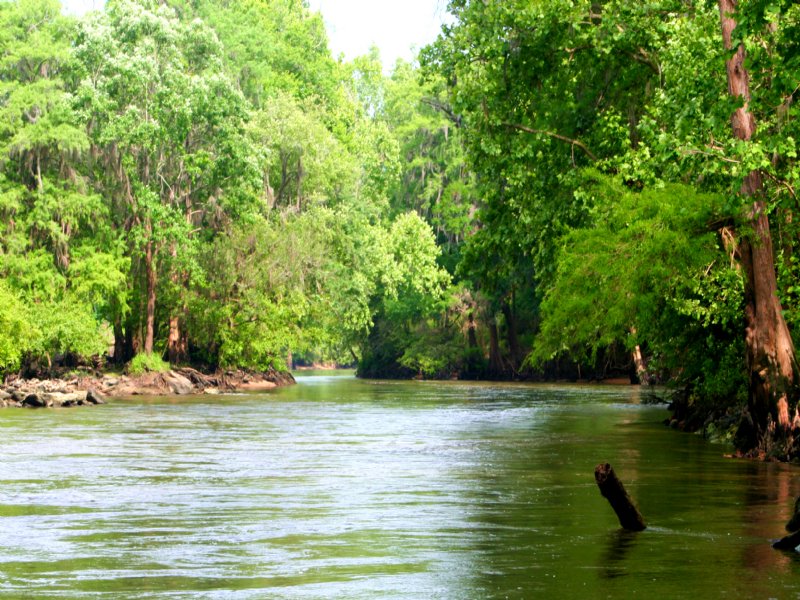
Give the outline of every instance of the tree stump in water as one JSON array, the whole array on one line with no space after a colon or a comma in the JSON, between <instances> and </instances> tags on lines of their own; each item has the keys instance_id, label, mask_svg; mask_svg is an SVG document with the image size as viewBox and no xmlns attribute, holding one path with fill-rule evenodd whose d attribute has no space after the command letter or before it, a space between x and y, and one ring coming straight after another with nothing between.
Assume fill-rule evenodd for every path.
<instances>
[{"instance_id":1,"label":"tree stump in water","mask_svg":"<svg viewBox=\"0 0 800 600\"><path fill-rule=\"evenodd\" d=\"M800 497L795 501L794 514L785 527L790 534L773 543L773 548L783 550L795 550L800 544Z\"/></svg>"},{"instance_id":2,"label":"tree stump in water","mask_svg":"<svg viewBox=\"0 0 800 600\"><path fill-rule=\"evenodd\" d=\"M634 531L643 531L646 527L644 519L615 473L610 464L602 463L595 468L595 479L602 495L608 500L616 514L622 527L627 530Z\"/></svg>"}]
</instances>

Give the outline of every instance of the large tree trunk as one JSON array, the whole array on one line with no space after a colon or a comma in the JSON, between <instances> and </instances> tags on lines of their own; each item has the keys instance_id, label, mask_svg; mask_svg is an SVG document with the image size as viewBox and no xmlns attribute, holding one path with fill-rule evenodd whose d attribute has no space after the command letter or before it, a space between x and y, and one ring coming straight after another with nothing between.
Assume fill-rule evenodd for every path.
<instances>
[{"instance_id":1,"label":"large tree trunk","mask_svg":"<svg viewBox=\"0 0 800 600\"><path fill-rule=\"evenodd\" d=\"M784 453L790 450L792 438L789 404L797 373L794 347L777 294L777 285L770 228L763 192L762 177L760 171L753 171L745 177L740 193L751 201L747 216L751 230L740 244L741 260L745 278L747 368L749 372L749 397L748 408L753 421L755 442L761 452ZM749 76L744 64L746 51L741 43L726 63L729 92L731 96L742 100L742 105L732 115L732 127L734 135L741 140L750 140L755 133L755 121L749 110L750 95ZM724 45L726 50L733 52L732 33L736 26L735 16L737 0L718 0Z\"/></svg>"},{"instance_id":2,"label":"large tree trunk","mask_svg":"<svg viewBox=\"0 0 800 600\"><path fill-rule=\"evenodd\" d=\"M131 360L142 346L141 341L141 328L132 312L126 319L124 326L125 337L124 340L124 362Z\"/></svg>"}]
</instances>

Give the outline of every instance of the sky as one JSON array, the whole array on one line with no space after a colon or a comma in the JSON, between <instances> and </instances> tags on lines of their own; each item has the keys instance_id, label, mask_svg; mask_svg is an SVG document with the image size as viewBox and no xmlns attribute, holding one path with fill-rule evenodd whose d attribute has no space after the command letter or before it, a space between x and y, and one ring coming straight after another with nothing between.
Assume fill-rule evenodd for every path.
<instances>
[{"instance_id":1,"label":"sky","mask_svg":"<svg viewBox=\"0 0 800 600\"><path fill-rule=\"evenodd\" d=\"M310 0L310 8L322 12L329 38L331 50L336 58L342 52L347 60L366 53L373 44L379 46L382 62L387 68L392 66L399 57L410 61L414 56L412 46L417 50L435 40L446 17L446 0Z\"/></svg>"},{"instance_id":2,"label":"sky","mask_svg":"<svg viewBox=\"0 0 800 600\"><path fill-rule=\"evenodd\" d=\"M413 48L417 50L429 43L434 41L440 30L442 22L447 18L446 8L447 0L309 0L310 9L322 12L330 42L330 48L335 58L343 53L347 60L366 53L373 44L378 45L383 63L387 71L399 57L410 61L414 56ZM103 8L104 0L61 0L66 12L79 15L91 10Z\"/></svg>"}]
</instances>

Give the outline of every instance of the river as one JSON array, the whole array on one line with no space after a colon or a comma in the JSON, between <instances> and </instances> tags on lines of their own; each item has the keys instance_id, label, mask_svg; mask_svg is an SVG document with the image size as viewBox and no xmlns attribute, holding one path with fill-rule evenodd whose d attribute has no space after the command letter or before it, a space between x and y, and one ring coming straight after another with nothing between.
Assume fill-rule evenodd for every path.
<instances>
[{"instance_id":1,"label":"river","mask_svg":"<svg viewBox=\"0 0 800 600\"><path fill-rule=\"evenodd\" d=\"M120 400L95 408L32 411L0 410L0 598L404 598L800 598L800 556L772 551L769 539L779 537L800 489L797 467L726 459L727 447L664 428L665 408L641 404L638 389L626 387L363 381L341 376L300 376L298 385L263 394ZM594 466L610 461L641 509L650 527L640 534L624 534L593 480Z\"/></svg>"}]
</instances>

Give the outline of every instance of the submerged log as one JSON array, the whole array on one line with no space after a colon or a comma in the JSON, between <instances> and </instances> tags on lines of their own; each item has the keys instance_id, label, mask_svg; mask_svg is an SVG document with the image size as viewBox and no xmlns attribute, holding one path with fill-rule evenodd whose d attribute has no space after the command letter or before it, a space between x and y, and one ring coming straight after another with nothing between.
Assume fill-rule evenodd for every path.
<instances>
[{"instance_id":1,"label":"submerged log","mask_svg":"<svg viewBox=\"0 0 800 600\"><path fill-rule=\"evenodd\" d=\"M595 479L602 495L607 499L618 517L620 524L624 529L632 531L642 531L647 527L641 514L609 463L600 463L595 470Z\"/></svg>"}]
</instances>

